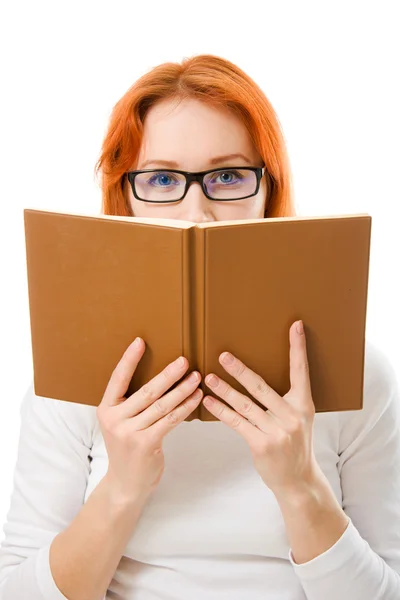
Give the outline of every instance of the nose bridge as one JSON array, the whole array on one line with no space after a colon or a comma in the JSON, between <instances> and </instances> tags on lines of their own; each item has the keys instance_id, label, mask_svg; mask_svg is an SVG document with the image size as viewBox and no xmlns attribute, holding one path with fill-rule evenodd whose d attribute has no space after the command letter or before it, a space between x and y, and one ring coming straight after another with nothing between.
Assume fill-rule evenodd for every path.
<instances>
[{"instance_id":1,"label":"nose bridge","mask_svg":"<svg viewBox=\"0 0 400 600\"><path fill-rule=\"evenodd\" d=\"M203 178L202 174L198 173L189 173L187 176L188 185L187 186L187 192L188 194L189 190L194 182L197 182L200 186L202 192L204 192L202 182L202 178Z\"/></svg>"},{"instance_id":2,"label":"nose bridge","mask_svg":"<svg viewBox=\"0 0 400 600\"><path fill-rule=\"evenodd\" d=\"M202 175L197 173L190 173L188 176L188 185L185 197L187 201L183 201L181 217L187 220L197 222L205 222L214 220L211 205L204 192L202 184ZM189 192L193 183L197 183L200 187L200 190L196 193L195 191Z\"/></svg>"}]
</instances>

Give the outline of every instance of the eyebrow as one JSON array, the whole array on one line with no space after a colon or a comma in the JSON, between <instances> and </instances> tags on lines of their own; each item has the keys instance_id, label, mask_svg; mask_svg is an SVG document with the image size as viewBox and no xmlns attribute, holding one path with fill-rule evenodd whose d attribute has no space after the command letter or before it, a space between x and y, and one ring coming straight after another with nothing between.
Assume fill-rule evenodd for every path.
<instances>
[{"instance_id":1,"label":"eyebrow","mask_svg":"<svg viewBox=\"0 0 400 600\"><path fill-rule=\"evenodd\" d=\"M219 156L215 157L210 160L208 164L213 166L219 163L229 160L237 158L243 159L249 166L252 162L244 155L240 153L231 154ZM179 168L179 163L172 161L156 159L146 160L141 167L141 169L150 164L159 164L169 166L173 168Z\"/></svg>"}]
</instances>

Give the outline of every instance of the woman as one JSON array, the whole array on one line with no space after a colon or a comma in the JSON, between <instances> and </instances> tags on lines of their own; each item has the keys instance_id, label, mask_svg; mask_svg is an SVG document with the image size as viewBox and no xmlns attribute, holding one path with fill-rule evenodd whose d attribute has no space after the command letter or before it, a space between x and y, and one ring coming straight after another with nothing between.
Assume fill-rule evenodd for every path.
<instances>
[{"instance_id":1,"label":"woman","mask_svg":"<svg viewBox=\"0 0 400 600\"><path fill-rule=\"evenodd\" d=\"M188 371L187 359L177 360L135 394L125 398L126 388L145 350L145 339L131 344L114 371L98 408L36 397L31 385L21 405L21 429L13 492L1 551L0 600L115 599L124 600L275 599L300 600L392 600L400 598L400 401L395 372L385 356L370 344L366 345L363 411L315 414L308 375L305 334L296 322L290 329L291 390L282 398L236 357L220 363L265 405L265 412L219 379L213 388L208 374L206 380L215 401L209 405L198 390L199 375L189 373L171 393L166 391ZM272 107L257 85L235 65L216 56L205 55L159 66L138 80L115 106L96 169L102 172L103 213L181 219L195 222L244 219L294 215L289 166L282 134ZM217 418L215 422L184 421L201 400ZM219 200L216 185L228 187L233 180L239 192L228 200ZM187 187L184 172L209 172L204 175L204 191L197 181ZM265 167L258 190L246 167Z\"/></svg>"}]
</instances>

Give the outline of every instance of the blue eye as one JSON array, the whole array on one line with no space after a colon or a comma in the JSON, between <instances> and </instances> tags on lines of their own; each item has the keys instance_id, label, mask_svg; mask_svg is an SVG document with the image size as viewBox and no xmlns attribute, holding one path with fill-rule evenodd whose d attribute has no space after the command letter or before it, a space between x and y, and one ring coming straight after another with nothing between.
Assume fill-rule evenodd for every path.
<instances>
[{"instance_id":1,"label":"blue eye","mask_svg":"<svg viewBox=\"0 0 400 600\"><path fill-rule=\"evenodd\" d=\"M166 173L158 172L153 175L146 183L149 185L153 185L156 187L166 187L170 184L165 180L172 179L171 175ZM154 183L158 178L161 182L161 185L157 184L156 182L155 186ZM171 182L179 185L179 181L175 179Z\"/></svg>"},{"instance_id":2,"label":"blue eye","mask_svg":"<svg viewBox=\"0 0 400 600\"><path fill-rule=\"evenodd\" d=\"M243 175L241 175L238 171L234 170L230 171L226 171L220 172L216 174L216 178L221 177L227 175L227 174L232 176L236 174L236 179L232 180L231 178L228 182L225 178L225 180L220 181L220 183L225 184L234 184L244 179ZM210 184L218 183L214 178L210 180Z\"/></svg>"}]
</instances>

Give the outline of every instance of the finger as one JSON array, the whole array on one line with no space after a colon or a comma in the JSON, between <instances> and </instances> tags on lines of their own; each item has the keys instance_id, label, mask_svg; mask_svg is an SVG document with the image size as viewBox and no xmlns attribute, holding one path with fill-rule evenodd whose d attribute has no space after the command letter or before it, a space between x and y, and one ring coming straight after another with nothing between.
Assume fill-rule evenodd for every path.
<instances>
[{"instance_id":1,"label":"finger","mask_svg":"<svg viewBox=\"0 0 400 600\"><path fill-rule=\"evenodd\" d=\"M128 388L130 382L139 362L143 355L145 348L145 344L141 338L136 338L128 347L113 371L109 380L100 405L113 406L118 405L124 397Z\"/></svg>"},{"instance_id":2,"label":"finger","mask_svg":"<svg viewBox=\"0 0 400 600\"><path fill-rule=\"evenodd\" d=\"M307 408L312 400L310 377L305 335L304 330L304 326L302 331L297 331L297 324L300 322L295 322L291 327L289 332L290 344L290 376L291 392L295 392L290 396L296 399L296 406L300 408Z\"/></svg>"},{"instance_id":3,"label":"finger","mask_svg":"<svg viewBox=\"0 0 400 600\"><path fill-rule=\"evenodd\" d=\"M142 412L135 417L134 416L135 425L135 429L144 429L150 426L173 410L177 405L181 403L187 398L194 393L201 380L200 373L194 371L189 375L175 388L155 401Z\"/></svg>"},{"instance_id":4,"label":"finger","mask_svg":"<svg viewBox=\"0 0 400 600\"><path fill-rule=\"evenodd\" d=\"M219 360L221 364L227 372L243 385L244 388L249 392L251 396L257 400L270 411L272 412L274 416L283 421L293 416L293 411L289 404L263 380L260 376L250 369L241 361L229 353L226 352L220 355ZM233 361L229 362L224 359L233 357Z\"/></svg>"},{"instance_id":5,"label":"finger","mask_svg":"<svg viewBox=\"0 0 400 600\"><path fill-rule=\"evenodd\" d=\"M203 392L199 387L188 397L182 403L152 425L147 430L153 434L156 440L161 439L179 424L187 418L199 404L203 396Z\"/></svg>"},{"instance_id":6,"label":"finger","mask_svg":"<svg viewBox=\"0 0 400 600\"><path fill-rule=\"evenodd\" d=\"M250 422L258 427L261 431L272 433L276 426L271 420L271 418L266 411L257 405L250 399L233 388L229 384L212 373L206 377L205 382L210 389L231 406L237 412Z\"/></svg>"},{"instance_id":7,"label":"finger","mask_svg":"<svg viewBox=\"0 0 400 600\"><path fill-rule=\"evenodd\" d=\"M244 417L215 398L206 395L203 402L207 409L222 422L224 423L237 432L246 440L250 447L254 446L256 444L261 444L265 439L265 435L270 435L262 431L257 427L252 424Z\"/></svg>"},{"instance_id":8,"label":"finger","mask_svg":"<svg viewBox=\"0 0 400 600\"><path fill-rule=\"evenodd\" d=\"M120 406L123 417L134 417L143 411L157 400L177 381L182 378L188 368L189 364L185 357L180 357L168 365L159 373L147 383L125 400Z\"/></svg>"}]
</instances>

